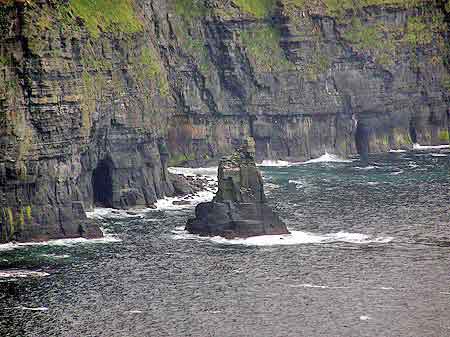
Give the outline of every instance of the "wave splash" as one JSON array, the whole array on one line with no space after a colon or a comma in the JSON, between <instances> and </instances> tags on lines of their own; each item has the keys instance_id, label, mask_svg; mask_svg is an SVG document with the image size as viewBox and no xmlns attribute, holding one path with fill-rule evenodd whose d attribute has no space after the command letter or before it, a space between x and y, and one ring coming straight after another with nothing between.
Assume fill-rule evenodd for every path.
<instances>
[{"instance_id":1,"label":"wave splash","mask_svg":"<svg viewBox=\"0 0 450 337\"><path fill-rule=\"evenodd\" d=\"M326 152L325 154L317 158L312 159L298 164L303 164L322 163L332 162L337 163L350 163L353 161L349 159L343 159L333 154L330 154Z\"/></svg>"},{"instance_id":2,"label":"wave splash","mask_svg":"<svg viewBox=\"0 0 450 337\"><path fill-rule=\"evenodd\" d=\"M215 166L211 167L190 168L184 167L169 167L168 170L170 173L177 174L181 174L185 176L198 176L198 175L210 177L216 179L217 179L218 167L219 166Z\"/></svg>"},{"instance_id":3,"label":"wave splash","mask_svg":"<svg viewBox=\"0 0 450 337\"><path fill-rule=\"evenodd\" d=\"M173 239L178 240L208 240L220 244L252 246L269 246L288 245L309 244L332 243L336 243L341 242L355 244L382 243L388 243L392 241L393 237L372 237L368 235L357 233L341 232L326 234L318 234L302 231L291 231L291 234L283 235L269 235L246 238L226 239L222 237L204 237L188 233L183 227L177 227L173 232Z\"/></svg>"},{"instance_id":4,"label":"wave splash","mask_svg":"<svg viewBox=\"0 0 450 337\"><path fill-rule=\"evenodd\" d=\"M287 162L289 161L277 160L264 160L259 164L257 164L257 166L268 167L286 167L291 166L291 163Z\"/></svg>"},{"instance_id":5,"label":"wave splash","mask_svg":"<svg viewBox=\"0 0 450 337\"><path fill-rule=\"evenodd\" d=\"M51 275L48 273L40 271L36 271L20 269L11 269L9 270L1 270L0 273L0 279L5 278L30 278L45 277Z\"/></svg>"},{"instance_id":6,"label":"wave splash","mask_svg":"<svg viewBox=\"0 0 450 337\"><path fill-rule=\"evenodd\" d=\"M38 242L13 243L0 244L0 251L7 251L29 247L36 246L75 246L81 244L95 244L114 243L123 241L112 234L104 234L104 237L95 239L77 238L64 239L60 239Z\"/></svg>"},{"instance_id":7,"label":"wave splash","mask_svg":"<svg viewBox=\"0 0 450 337\"><path fill-rule=\"evenodd\" d=\"M442 149L449 149L450 147L450 145L446 144L446 145L426 146L421 145L417 143L416 143L414 144L413 145L413 150L425 150Z\"/></svg>"}]
</instances>

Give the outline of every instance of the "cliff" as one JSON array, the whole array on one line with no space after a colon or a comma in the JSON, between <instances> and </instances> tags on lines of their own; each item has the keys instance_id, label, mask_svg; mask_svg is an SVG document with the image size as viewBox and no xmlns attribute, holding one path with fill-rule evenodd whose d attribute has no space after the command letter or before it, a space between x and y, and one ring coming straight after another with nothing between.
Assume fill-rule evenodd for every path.
<instances>
[{"instance_id":1,"label":"cliff","mask_svg":"<svg viewBox=\"0 0 450 337\"><path fill-rule=\"evenodd\" d=\"M256 140L256 158L293 159L297 160L317 156L326 151L343 155L385 151L391 148L408 147L414 142L430 144L448 143L447 113L450 85L448 69L448 14L450 6L446 1L392 0L338 1L334 0L188 0L60 1L46 0L4 1L0 5L0 241L56 238L98 232L86 222L85 211L97 205L120 208L151 205L158 198L174 193L167 170L168 164L199 163L229 153L250 135Z\"/></svg>"}]
</instances>

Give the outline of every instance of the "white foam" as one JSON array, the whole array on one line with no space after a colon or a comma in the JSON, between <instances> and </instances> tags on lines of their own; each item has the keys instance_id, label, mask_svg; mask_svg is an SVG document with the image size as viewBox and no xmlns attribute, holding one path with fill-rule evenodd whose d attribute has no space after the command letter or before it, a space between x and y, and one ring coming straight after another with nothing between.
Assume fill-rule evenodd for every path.
<instances>
[{"instance_id":1,"label":"white foam","mask_svg":"<svg viewBox=\"0 0 450 337\"><path fill-rule=\"evenodd\" d=\"M288 285L291 287L298 288L307 288L326 289L352 289L355 287L345 286L332 286L322 285L318 285L307 283L303 284L292 284ZM368 288L366 289L377 290L395 290L394 288L390 287L380 287L378 288Z\"/></svg>"},{"instance_id":2,"label":"white foam","mask_svg":"<svg viewBox=\"0 0 450 337\"><path fill-rule=\"evenodd\" d=\"M288 181L289 184L293 184L297 186L298 187L302 187L304 186L304 182L301 180L300 179L296 180L293 179Z\"/></svg>"},{"instance_id":3,"label":"white foam","mask_svg":"<svg viewBox=\"0 0 450 337\"><path fill-rule=\"evenodd\" d=\"M330 286L318 285L316 285L307 283L305 284L296 284L290 285L291 287L300 288L309 288L326 289L348 289L349 287Z\"/></svg>"},{"instance_id":4,"label":"white foam","mask_svg":"<svg viewBox=\"0 0 450 337\"><path fill-rule=\"evenodd\" d=\"M155 205L157 210L180 210L188 208L191 208L196 205L202 202L207 202L212 200L215 194L214 192L210 191L201 191L187 197L186 196L180 197L167 197L163 199L159 199ZM187 203L181 205L173 203L179 201L184 201Z\"/></svg>"},{"instance_id":5,"label":"white foam","mask_svg":"<svg viewBox=\"0 0 450 337\"><path fill-rule=\"evenodd\" d=\"M364 167L355 167L355 169L362 170L370 170L378 168L375 166L366 166Z\"/></svg>"},{"instance_id":6,"label":"white foam","mask_svg":"<svg viewBox=\"0 0 450 337\"><path fill-rule=\"evenodd\" d=\"M40 256L53 259L65 259L70 258L70 255L65 255L67 254L62 255L52 254L41 254Z\"/></svg>"},{"instance_id":7,"label":"white foam","mask_svg":"<svg viewBox=\"0 0 450 337\"><path fill-rule=\"evenodd\" d=\"M405 172L402 170L398 170L400 171L393 172L389 175L399 175Z\"/></svg>"},{"instance_id":8,"label":"white foam","mask_svg":"<svg viewBox=\"0 0 450 337\"><path fill-rule=\"evenodd\" d=\"M367 185L372 186L376 186L380 184L379 182L374 182L371 181L367 182Z\"/></svg>"},{"instance_id":9,"label":"white foam","mask_svg":"<svg viewBox=\"0 0 450 337\"><path fill-rule=\"evenodd\" d=\"M257 165L257 166L270 167L287 167L291 165L288 161L278 160L263 160L262 163L258 164Z\"/></svg>"},{"instance_id":10,"label":"white foam","mask_svg":"<svg viewBox=\"0 0 450 337\"><path fill-rule=\"evenodd\" d=\"M21 306L23 307L18 307L18 309L20 309L30 311L39 311L44 312L50 310L46 307L25 307Z\"/></svg>"},{"instance_id":11,"label":"white foam","mask_svg":"<svg viewBox=\"0 0 450 337\"><path fill-rule=\"evenodd\" d=\"M392 153L404 153L408 151L401 149L400 149L390 149L389 152Z\"/></svg>"},{"instance_id":12,"label":"white foam","mask_svg":"<svg viewBox=\"0 0 450 337\"><path fill-rule=\"evenodd\" d=\"M0 251L5 251L23 248L33 246L74 246L82 244L95 244L112 243L121 242L122 240L111 234L104 234L104 237L95 239L77 238L64 239L60 239L38 242L14 243L0 244Z\"/></svg>"},{"instance_id":13,"label":"white foam","mask_svg":"<svg viewBox=\"0 0 450 337\"><path fill-rule=\"evenodd\" d=\"M431 156L434 157L447 157L447 154L435 153L431 153Z\"/></svg>"},{"instance_id":14,"label":"white foam","mask_svg":"<svg viewBox=\"0 0 450 337\"><path fill-rule=\"evenodd\" d=\"M181 174L185 176L189 176L194 177L199 175L217 179L218 167L216 166L214 167L195 168L179 167L169 167L168 169L170 173L177 174Z\"/></svg>"},{"instance_id":15,"label":"white foam","mask_svg":"<svg viewBox=\"0 0 450 337\"><path fill-rule=\"evenodd\" d=\"M19 278L40 277L45 277L51 275L45 272L34 271L26 270L22 270L14 269L16 270L10 269L12 270L0 270L0 278Z\"/></svg>"},{"instance_id":16,"label":"white foam","mask_svg":"<svg viewBox=\"0 0 450 337\"><path fill-rule=\"evenodd\" d=\"M425 150L442 149L446 149L450 148L450 145L446 144L445 145L427 146L423 146L419 144L415 143L414 145L413 143L413 149L416 150Z\"/></svg>"},{"instance_id":17,"label":"white foam","mask_svg":"<svg viewBox=\"0 0 450 337\"><path fill-rule=\"evenodd\" d=\"M137 310L129 310L131 311L127 311L126 313L133 314L139 314L143 313L143 311Z\"/></svg>"},{"instance_id":18,"label":"white foam","mask_svg":"<svg viewBox=\"0 0 450 337\"><path fill-rule=\"evenodd\" d=\"M287 245L308 244L331 243L342 242L356 244L379 243L387 243L392 241L393 237L373 237L358 233L339 232L337 233L324 234L324 235L301 231L291 231L291 234L283 235L267 235L244 238L227 239L218 236L214 237L205 237L188 233L183 227L178 227L173 232L173 238L177 240L195 239L196 240L209 240L215 243L235 245L256 246L270 246Z\"/></svg>"},{"instance_id":19,"label":"white foam","mask_svg":"<svg viewBox=\"0 0 450 337\"><path fill-rule=\"evenodd\" d=\"M272 189L276 189L280 188L280 185L274 184L275 183L271 183L267 182L269 183L264 183L264 188L267 189L271 190Z\"/></svg>"},{"instance_id":20,"label":"white foam","mask_svg":"<svg viewBox=\"0 0 450 337\"><path fill-rule=\"evenodd\" d=\"M121 210L109 208L96 208L91 211L86 212L87 217L93 219L99 219L108 218L112 219L129 218L143 217L141 213L149 210L145 208L141 209L125 210Z\"/></svg>"},{"instance_id":21,"label":"white foam","mask_svg":"<svg viewBox=\"0 0 450 337\"><path fill-rule=\"evenodd\" d=\"M371 319L370 316L364 315L360 316L359 319L363 321L367 321L367 320Z\"/></svg>"},{"instance_id":22,"label":"white foam","mask_svg":"<svg viewBox=\"0 0 450 337\"><path fill-rule=\"evenodd\" d=\"M350 163L353 161L349 159L343 159L333 154L330 154L326 152L325 154L317 158L315 158L298 164L303 164L322 163L332 162L337 163Z\"/></svg>"}]
</instances>

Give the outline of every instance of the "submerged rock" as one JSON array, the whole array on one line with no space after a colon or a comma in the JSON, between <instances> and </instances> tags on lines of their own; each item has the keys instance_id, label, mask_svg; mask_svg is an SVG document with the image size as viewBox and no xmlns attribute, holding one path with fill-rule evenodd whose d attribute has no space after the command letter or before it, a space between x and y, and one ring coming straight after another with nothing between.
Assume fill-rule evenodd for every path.
<instances>
[{"instance_id":1,"label":"submerged rock","mask_svg":"<svg viewBox=\"0 0 450 337\"><path fill-rule=\"evenodd\" d=\"M254 158L254 143L251 139L232 156L221 159L218 171L218 191L212 202L198 204L195 211L196 218L188 220L186 228L190 233L211 236L222 236L227 238L256 236L261 235L269 235L290 234L285 225L274 211L267 205L263 187L263 181L260 173L256 166Z\"/></svg>"}]
</instances>

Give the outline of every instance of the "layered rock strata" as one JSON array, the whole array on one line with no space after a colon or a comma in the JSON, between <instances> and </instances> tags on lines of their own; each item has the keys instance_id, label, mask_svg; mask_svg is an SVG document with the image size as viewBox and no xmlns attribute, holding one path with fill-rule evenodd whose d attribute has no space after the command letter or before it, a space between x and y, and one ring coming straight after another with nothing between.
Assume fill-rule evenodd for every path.
<instances>
[{"instance_id":1,"label":"layered rock strata","mask_svg":"<svg viewBox=\"0 0 450 337\"><path fill-rule=\"evenodd\" d=\"M166 166L186 164L198 165L230 153L246 136L255 138L257 159L291 159L297 161L322 155L325 151L345 156L358 153L366 160L369 153L386 151L392 148L409 148L416 142L425 145L448 144L448 114L450 83L448 68L448 27L450 4L442 0L343 1L319 0L304 1L290 0L128 0L120 1L42 0L24 1L0 0L0 242L98 234L98 228L88 226L85 211L96 205L121 208L149 206L158 198L175 193Z\"/></svg>"},{"instance_id":2,"label":"layered rock strata","mask_svg":"<svg viewBox=\"0 0 450 337\"><path fill-rule=\"evenodd\" d=\"M262 235L277 235L289 233L285 225L267 203L263 187L263 181L254 159L254 152L246 145L241 148L233 155L220 160L218 171L218 191L212 202L202 203L196 206L195 212L196 218L188 220L186 228L190 233L208 236L222 236L228 238L238 237L243 238Z\"/></svg>"}]
</instances>

